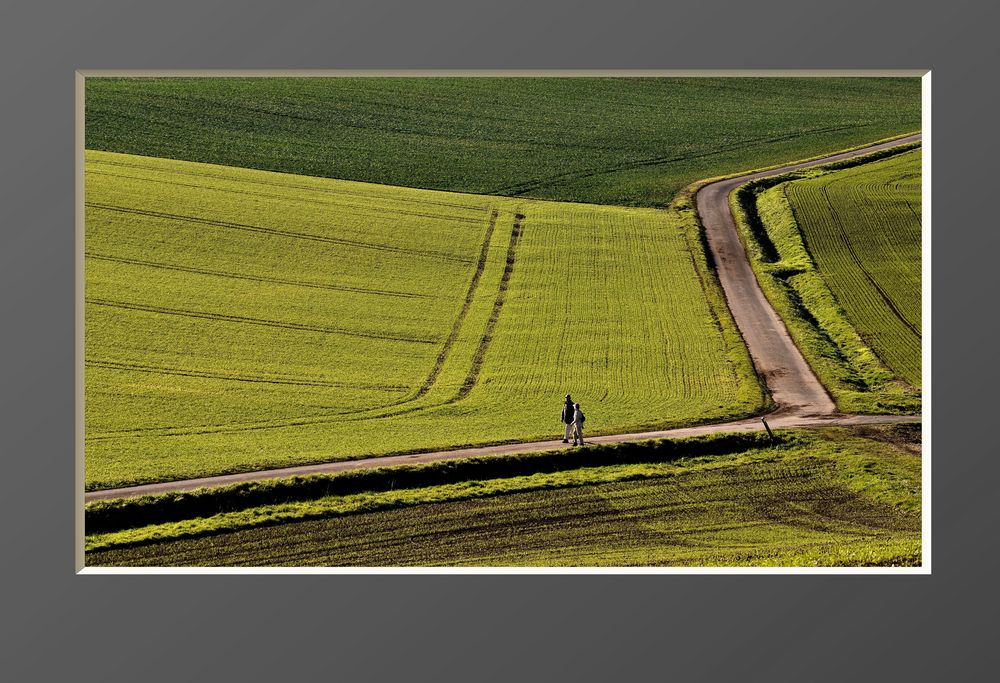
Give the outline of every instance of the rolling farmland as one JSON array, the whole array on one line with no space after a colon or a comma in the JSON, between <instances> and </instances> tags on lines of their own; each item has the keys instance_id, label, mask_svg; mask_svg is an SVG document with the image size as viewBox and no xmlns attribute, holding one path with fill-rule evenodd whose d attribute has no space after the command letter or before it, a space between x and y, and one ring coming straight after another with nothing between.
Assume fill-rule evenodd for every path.
<instances>
[{"instance_id":1,"label":"rolling farmland","mask_svg":"<svg viewBox=\"0 0 1000 683\"><path fill-rule=\"evenodd\" d=\"M810 253L828 285L854 326L882 360L901 378L918 389L921 385L921 154L918 149L897 156L814 178L791 183L784 189Z\"/></svg>"},{"instance_id":2,"label":"rolling farmland","mask_svg":"<svg viewBox=\"0 0 1000 683\"><path fill-rule=\"evenodd\" d=\"M89 488L478 443L548 437L559 428L556 409L567 390L587 408L591 434L733 417L756 411L765 400L743 349L735 345L725 311L712 306L711 282L704 282L689 236L666 212L416 190L101 152L86 152L86 469Z\"/></svg>"},{"instance_id":3,"label":"rolling farmland","mask_svg":"<svg viewBox=\"0 0 1000 683\"><path fill-rule=\"evenodd\" d=\"M379 566L418 565L619 565L759 565L920 564L920 464L907 429L883 428L852 434L839 430L795 436L782 447L761 446L731 453L657 461L643 455L644 465L610 465L495 479L485 479L406 490L336 496L312 502L272 506L282 514L293 516L297 507L312 507L314 518L256 527L268 520L267 508L250 509L246 529L210 532L212 517L199 537L171 539L173 524L145 529L146 541L88 553L88 565L356 565ZM564 458L564 466L572 467L572 458Z\"/></svg>"},{"instance_id":4,"label":"rolling farmland","mask_svg":"<svg viewBox=\"0 0 1000 683\"><path fill-rule=\"evenodd\" d=\"M558 410L567 391L584 406L587 435L629 440L628 434L733 420L781 406L780 426L882 422L885 417L836 416L824 385L841 411L897 414L920 410L920 153L898 147L819 168L818 154L912 131L919 126L919 78L755 79L87 78L85 181L85 487L107 498L86 503L87 565L920 565L920 437L904 426L741 434L744 422L727 423L728 435L550 451L562 433ZM263 481L212 480L213 488L132 498L121 487L164 481L184 490L207 484L201 478L238 472ZM358 459L366 469L292 478L274 468ZM809 157L817 169L787 168L701 185L700 179ZM470 460L458 448L493 444L544 451ZM723 298L720 277L743 332ZM381 457L401 454L391 469Z\"/></svg>"},{"instance_id":5,"label":"rolling farmland","mask_svg":"<svg viewBox=\"0 0 1000 683\"><path fill-rule=\"evenodd\" d=\"M916 78L535 78L88 78L86 89L86 148L209 163L422 188L621 205L662 207L670 203L678 191L696 180L813 156L916 130L920 127L920 80Z\"/></svg>"}]
</instances>

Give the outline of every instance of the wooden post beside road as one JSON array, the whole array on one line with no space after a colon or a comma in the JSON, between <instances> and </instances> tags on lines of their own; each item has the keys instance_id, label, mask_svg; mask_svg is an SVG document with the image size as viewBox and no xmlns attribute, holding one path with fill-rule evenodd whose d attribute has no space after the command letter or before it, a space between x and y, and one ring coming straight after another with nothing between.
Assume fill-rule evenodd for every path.
<instances>
[{"instance_id":1,"label":"wooden post beside road","mask_svg":"<svg viewBox=\"0 0 1000 683\"><path fill-rule=\"evenodd\" d=\"M765 418L762 416L761 420L766 430L770 440L773 442L776 440L771 429L767 423Z\"/></svg>"}]
</instances>

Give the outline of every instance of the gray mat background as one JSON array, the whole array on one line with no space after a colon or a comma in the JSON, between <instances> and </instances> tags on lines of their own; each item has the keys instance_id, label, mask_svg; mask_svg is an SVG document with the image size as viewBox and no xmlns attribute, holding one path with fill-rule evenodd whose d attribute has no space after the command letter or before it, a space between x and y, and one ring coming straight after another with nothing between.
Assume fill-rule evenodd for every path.
<instances>
[{"instance_id":1,"label":"gray mat background","mask_svg":"<svg viewBox=\"0 0 1000 683\"><path fill-rule=\"evenodd\" d=\"M0 676L10 681L329 680L628 680L642 678L689 680L971 680L997 666L995 615L997 446L989 435L995 403L996 267L985 261L997 253L995 195L998 7L980 2L742 2L738 3L532 2L233 2L173 0L166 2L5 2L0 9L0 217L0 524ZM74 70L102 68L933 68L934 84L934 571L932 576L80 576L73 572Z\"/></svg>"}]
</instances>

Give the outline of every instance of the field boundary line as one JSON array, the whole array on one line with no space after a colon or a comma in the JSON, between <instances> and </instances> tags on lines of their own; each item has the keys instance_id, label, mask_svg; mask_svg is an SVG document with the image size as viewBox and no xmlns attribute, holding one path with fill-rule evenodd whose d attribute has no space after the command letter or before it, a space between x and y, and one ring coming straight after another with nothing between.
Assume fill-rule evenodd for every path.
<instances>
[{"instance_id":1,"label":"field boundary line","mask_svg":"<svg viewBox=\"0 0 1000 683\"><path fill-rule=\"evenodd\" d=\"M807 130L800 133L746 140L698 154L655 157L620 163L611 166L586 169L554 175L499 189L494 194L510 196L518 196L541 188L617 172L708 157L749 147L753 145L772 143L812 134L833 132L862 126L848 125Z\"/></svg>"},{"instance_id":2,"label":"field boundary line","mask_svg":"<svg viewBox=\"0 0 1000 683\"><path fill-rule=\"evenodd\" d=\"M356 210L366 208L361 204L305 197L289 196L262 192L195 184L163 179L147 178L90 170L90 174L138 181L148 183L192 188L203 190L280 200L284 202L290 201L315 204L337 209L339 214L364 217L369 216L366 212ZM454 222L479 224L481 218L465 216L452 216L390 208L385 206L377 207L372 206L371 213L394 214ZM236 179L229 182L241 182ZM219 180L229 180L220 177Z\"/></svg>"},{"instance_id":3,"label":"field boundary line","mask_svg":"<svg viewBox=\"0 0 1000 683\"><path fill-rule=\"evenodd\" d=\"M322 187L292 182L271 182L257 178L233 178L220 174L173 168L157 168L152 165L146 166L108 159L93 158L87 160L87 164L99 164L143 170L152 173L182 175L211 178L227 182L235 182L260 185L268 187L300 189L319 193L371 198L371 194L361 193L339 188ZM154 159L159 162L180 161L189 164L232 170L246 171L256 174L273 174L280 177L284 180L302 174L297 174L243 167L157 157L150 157L112 152L99 152L103 154L118 154L145 159ZM383 201L451 207L471 211L482 211L481 206L433 200L417 199L410 197L390 197L375 195L377 199ZM361 181L341 181L337 179L318 176L307 176L319 181L350 183L445 194L461 194L453 192L440 190L429 190ZM476 197L482 196L472 193L464 193Z\"/></svg>"}]
</instances>

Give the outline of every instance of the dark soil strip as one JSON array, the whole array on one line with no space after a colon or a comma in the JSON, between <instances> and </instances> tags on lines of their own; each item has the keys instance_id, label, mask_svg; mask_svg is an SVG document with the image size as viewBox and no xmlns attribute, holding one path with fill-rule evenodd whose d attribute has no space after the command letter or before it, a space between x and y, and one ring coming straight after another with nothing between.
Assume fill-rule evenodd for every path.
<instances>
[{"instance_id":1,"label":"dark soil strip","mask_svg":"<svg viewBox=\"0 0 1000 683\"><path fill-rule=\"evenodd\" d=\"M366 249L421 256L470 264L471 259L431 250L415 249L336 238L226 221L220 221L190 216L87 202L87 207L164 219L260 233L321 242Z\"/></svg>"},{"instance_id":2,"label":"dark soil strip","mask_svg":"<svg viewBox=\"0 0 1000 683\"><path fill-rule=\"evenodd\" d=\"M93 298L86 298L86 304L163 314L206 319L296 330L317 332L327 334L336 334L356 337L425 344L432 344L437 343L437 339L409 337L354 331L337 328L279 321L214 313L136 304Z\"/></svg>"},{"instance_id":3,"label":"dark soil strip","mask_svg":"<svg viewBox=\"0 0 1000 683\"><path fill-rule=\"evenodd\" d=\"M517 247L523 232L522 223L525 217L523 213L516 213L513 225L506 258L506 264L500 281L499 290L484 333L473 359L470 371L458 393L449 403L464 399L469 394L476 384L482 363L489 346L506 297L506 293L514 266Z\"/></svg>"},{"instance_id":4,"label":"dark soil strip","mask_svg":"<svg viewBox=\"0 0 1000 683\"><path fill-rule=\"evenodd\" d=\"M338 285L318 283L271 277L239 274L225 271L220 271L148 261L110 256L87 252L86 257L98 260L170 270L199 274L210 275L235 279L282 284L303 287L402 298L434 298L433 295L385 290L371 289Z\"/></svg>"}]
</instances>

